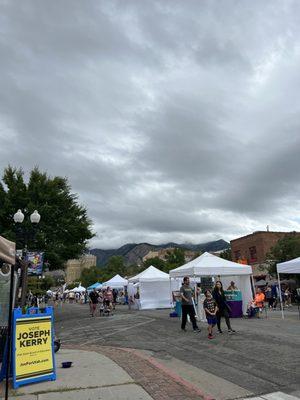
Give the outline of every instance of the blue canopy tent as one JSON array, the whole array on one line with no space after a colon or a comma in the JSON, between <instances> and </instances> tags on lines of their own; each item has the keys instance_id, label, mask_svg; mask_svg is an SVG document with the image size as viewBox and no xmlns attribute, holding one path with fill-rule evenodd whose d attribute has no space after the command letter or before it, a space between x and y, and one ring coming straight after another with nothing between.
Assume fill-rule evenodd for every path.
<instances>
[{"instance_id":1,"label":"blue canopy tent","mask_svg":"<svg viewBox=\"0 0 300 400\"><path fill-rule=\"evenodd\" d=\"M92 291L94 289L100 289L102 286L102 284L98 282L95 283L87 288L87 291Z\"/></svg>"}]
</instances>

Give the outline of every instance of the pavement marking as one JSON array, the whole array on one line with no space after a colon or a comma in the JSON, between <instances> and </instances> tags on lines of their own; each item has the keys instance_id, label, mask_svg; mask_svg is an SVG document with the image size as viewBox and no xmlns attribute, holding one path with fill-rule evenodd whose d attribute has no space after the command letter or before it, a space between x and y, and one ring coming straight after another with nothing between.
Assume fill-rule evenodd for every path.
<instances>
[{"instance_id":1,"label":"pavement marking","mask_svg":"<svg viewBox=\"0 0 300 400\"><path fill-rule=\"evenodd\" d=\"M126 331L137 327L140 326L148 324L156 320L154 318L147 321L142 322L134 324L130 326L116 330L117 331L112 332L102 335L102 337L93 339L94 340L89 340L82 343L82 345L91 344L99 341L100 340L104 340L104 338L112 336L118 333Z\"/></svg>"},{"instance_id":2,"label":"pavement marking","mask_svg":"<svg viewBox=\"0 0 300 400\"><path fill-rule=\"evenodd\" d=\"M119 332L125 331L143 324L151 322L155 319L144 316L134 315L130 316L129 321L128 318L124 318L124 315L120 315L109 319L105 319L105 323L98 319L98 320L93 319L90 321L97 322L92 324L82 326L82 325L75 328L71 327L65 327L61 330L59 330L58 336L66 343L78 342L78 340L86 339L90 339L92 340L87 340L83 343L98 341L102 338L111 336L116 334ZM95 333L102 337L95 338ZM135 321L141 321L134 324L131 323ZM73 333L75 332L76 336L75 340ZM128 321L125 325L124 320ZM81 322L76 321L78 325Z\"/></svg>"}]
</instances>

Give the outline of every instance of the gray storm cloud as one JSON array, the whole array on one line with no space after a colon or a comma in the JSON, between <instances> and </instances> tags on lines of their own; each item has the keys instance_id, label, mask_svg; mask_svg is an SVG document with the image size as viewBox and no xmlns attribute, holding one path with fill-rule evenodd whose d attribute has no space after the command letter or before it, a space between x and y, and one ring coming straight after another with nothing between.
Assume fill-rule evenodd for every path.
<instances>
[{"instance_id":1,"label":"gray storm cloud","mask_svg":"<svg viewBox=\"0 0 300 400\"><path fill-rule=\"evenodd\" d=\"M128 241L147 241L156 243L170 240L199 242L222 237L228 240L269 225L275 230L299 230L299 151L300 147L299 120L300 5L297 1L248 2L150 1L61 1L41 2L33 0L22 3L13 0L1 2L0 25L0 140L0 169L10 164L21 166L28 172L35 164L50 174L67 176L74 190L88 209L98 235L91 245L105 247L119 246Z\"/></svg>"}]
</instances>

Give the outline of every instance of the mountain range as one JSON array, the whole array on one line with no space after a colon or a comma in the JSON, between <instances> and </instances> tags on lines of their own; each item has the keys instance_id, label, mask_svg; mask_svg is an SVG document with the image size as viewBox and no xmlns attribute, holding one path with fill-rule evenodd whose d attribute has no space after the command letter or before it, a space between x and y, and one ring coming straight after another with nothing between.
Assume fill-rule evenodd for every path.
<instances>
[{"instance_id":1,"label":"mountain range","mask_svg":"<svg viewBox=\"0 0 300 400\"><path fill-rule=\"evenodd\" d=\"M138 243L140 244L132 243L126 244L121 247L117 249L110 249L106 250L94 248L89 252L97 257L97 266L101 267L107 264L110 257L115 256L123 256L125 265L134 265L141 264L144 256L151 250L156 251L161 249L172 248L182 248L188 250L204 252L217 251L224 250L230 247L230 244L222 239L199 244L188 244L190 243L179 244L171 242L165 244L155 245L147 243Z\"/></svg>"}]
</instances>

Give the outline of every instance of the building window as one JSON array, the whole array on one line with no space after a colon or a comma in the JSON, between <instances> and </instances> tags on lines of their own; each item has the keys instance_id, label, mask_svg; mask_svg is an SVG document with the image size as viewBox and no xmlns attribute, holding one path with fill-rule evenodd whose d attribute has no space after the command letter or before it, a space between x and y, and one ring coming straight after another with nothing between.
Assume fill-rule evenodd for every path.
<instances>
[{"instance_id":1,"label":"building window","mask_svg":"<svg viewBox=\"0 0 300 400\"><path fill-rule=\"evenodd\" d=\"M241 252L242 251L238 250L234 252L236 262L237 261L240 259L241 259Z\"/></svg>"},{"instance_id":2,"label":"building window","mask_svg":"<svg viewBox=\"0 0 300 400\"><path fill-rule=\"evenodd\" d=\"M257 261L257 255L256 246L253 246L249 248L250 258L250 262L254 262Z\"/></svg>"}]
</instances>

